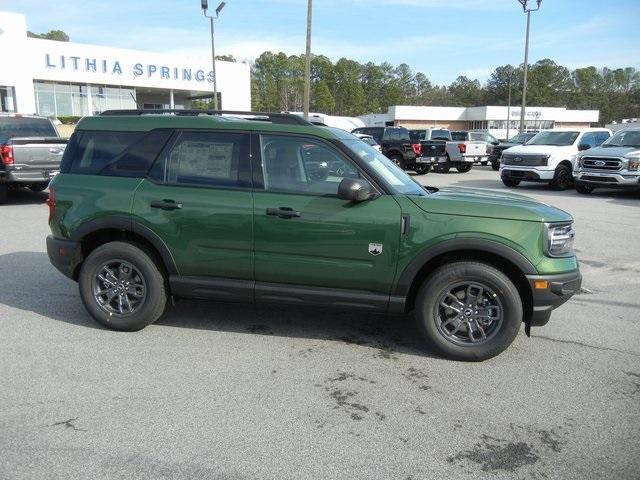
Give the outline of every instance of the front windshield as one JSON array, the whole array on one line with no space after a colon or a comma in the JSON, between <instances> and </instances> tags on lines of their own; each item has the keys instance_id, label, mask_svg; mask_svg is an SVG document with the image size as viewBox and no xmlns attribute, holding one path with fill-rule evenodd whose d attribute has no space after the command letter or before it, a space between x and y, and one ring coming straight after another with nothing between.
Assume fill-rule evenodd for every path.
<instances>
[{"instance_id":1,"label":"front windshield","mask_svg":"<svg viewBox=\"0 0 640 480\"><path fill-rule=\"evenodd\" d=\"M508 141L509 143L524 144L536 134L528 133L519 133L513 137Z\"/></svg>"},{"instance_id":2,"label":"front windshield","mask_svg":"<svg viewBox=\"0 0 640 480\"><path fill-rule=\"evenodd\" d=\"M640 148L640 130L621 130L616 133L601 145L604 147L633 147Z\"/></svg>"},{"instance_id":3,"label":"front windshield","mask_svg":"<svg viewBox=\"0 0 640 480\"><path fill-rule=\"evenodd\" d=\"M342 139L343 144L352 152L367 163L370 168L375 171L380 178L382 178L387 185L395 194L399 194L423 196L428 195L427 191L418 183L381 153L369 145L358 139Z\"/></svg>"},{"instance_id":4,"label":"front windshield","mask_svg":"<svg viewBox=\"0 0 640 480\"><path fill-rule=\"evenodd\" d=\"M563 146L569 146L574 144L579 135L579 131L542 131L529 140L526 145L540 145Z\"/></svg>"}]
</instances>

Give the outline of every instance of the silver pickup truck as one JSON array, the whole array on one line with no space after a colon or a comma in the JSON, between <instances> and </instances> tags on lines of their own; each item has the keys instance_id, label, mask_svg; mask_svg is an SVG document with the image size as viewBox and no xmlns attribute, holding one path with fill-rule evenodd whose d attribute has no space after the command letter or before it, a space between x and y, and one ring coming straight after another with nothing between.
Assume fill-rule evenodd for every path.
<instances>
[{"instance_id":1,"label":"silver pickup truck","mask_svg":"<svg viewBox=\"0 0 640 480\"><path fill-rule=\"evenodd\" d=\"M58 172L62 156L66 147L67 139L61 138L50 119L34 115L6 114L0 114L0 204L6 202L9 190L13 188L27 187L33 191L39 192L47 188L50 178Z\"/></svg>"}]
</instances>

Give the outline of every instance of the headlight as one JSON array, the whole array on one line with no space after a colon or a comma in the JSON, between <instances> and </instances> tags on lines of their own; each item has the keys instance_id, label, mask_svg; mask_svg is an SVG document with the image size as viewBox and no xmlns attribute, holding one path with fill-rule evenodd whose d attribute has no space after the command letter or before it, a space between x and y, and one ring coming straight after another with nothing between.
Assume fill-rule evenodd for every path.
<instances>
[{"instance_id":1,"label":"headlight","mask_svg":"<svg viewBox=\"0 0 640 480\"><path fill-rule=\"evenodd\" d=\"M575 233L572 223L555 224L553 223L544 223L545 237L545 244L544 248L545 254L550 257L561 257L573 255L573 248Z\"/></svg>"},{"instance_id":2,"label":"headlight","mask_svg":"<svg viewBox=\"0 0 640 480\"><path fill-rule=\"evenodd\" d=\"M628 170L640 170L640 158L629 158L628 161Z\"/></svg>"}]
</instances>

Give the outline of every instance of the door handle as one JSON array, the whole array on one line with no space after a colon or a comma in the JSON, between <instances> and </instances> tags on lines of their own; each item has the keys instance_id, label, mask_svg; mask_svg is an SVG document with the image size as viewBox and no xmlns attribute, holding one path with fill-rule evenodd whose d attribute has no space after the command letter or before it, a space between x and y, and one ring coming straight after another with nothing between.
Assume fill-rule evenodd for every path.
<instances>
[{"instance_id":1,"label":"door handle","mask_svg":"<svg viewBox=\"0 0 640 480\"><path fill-rule=\"evenodd\" d=\"M298 211L296 211L289 207L281 207L277 208L266 208L266 214L272 216L276 216L280 218L288 218L301 217L301 213Z\"/></svg>"},{"instance_id":2,"label":"door handle","mask_svg":"<svg viewBox=\"0 0 640 480\"><path fill-rule=\"evenodd\" d=\"M152 201L150 205L153 208L158 208L164 210L173 210L182 208L182 203L173 201L175 200L165 199L161 201Z\"/></svg>"}]
</instances>

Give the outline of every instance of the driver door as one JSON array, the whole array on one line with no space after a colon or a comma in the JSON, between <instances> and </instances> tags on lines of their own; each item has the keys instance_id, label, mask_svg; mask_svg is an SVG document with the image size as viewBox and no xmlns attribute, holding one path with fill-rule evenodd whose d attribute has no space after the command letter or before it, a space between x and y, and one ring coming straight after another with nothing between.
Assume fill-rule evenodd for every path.
<instances>
[{"instance_id":1,"label":"driver door","mask_svg":"<svg viewBox=\"0 0 640 480\"><path fill-rule=\"evenodd\" d=\"M261 283L322 287L373 292L388 294L394 276L401 229L401 208L391 195L383 194L374 199L357 203L339 199L337 193L339 182L346 177L362 178L363 173L350 159L331 144L318 138L289 135L263 134L255 137L254 158L259 155L260 161L254 162L254 261L257 299Z\"/></svg>"}]
</instances>

